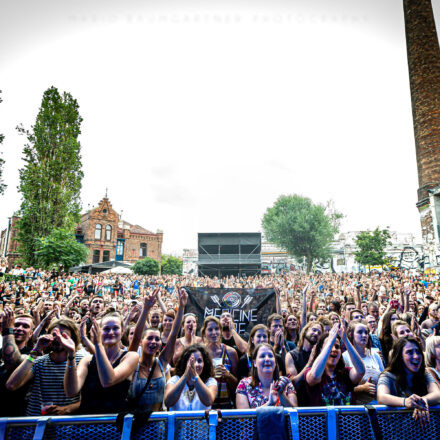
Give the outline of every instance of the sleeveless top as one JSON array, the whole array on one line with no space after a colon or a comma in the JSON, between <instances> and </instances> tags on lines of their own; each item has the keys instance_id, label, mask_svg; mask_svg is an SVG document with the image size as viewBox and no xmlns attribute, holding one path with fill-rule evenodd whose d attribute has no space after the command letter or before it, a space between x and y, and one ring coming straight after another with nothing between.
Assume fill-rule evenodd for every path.
<instances>
[{"instance_id":1,"label":"sleeveless top","mask_svg":"<svg viewBox=\"0 0 440 440\"><path fill-rule=\"evenodd\" d=\"M232 404L226 380L220 378L216 378L218 385L218 389L216 398L212 408L220 408L225 409L233 406ZM226 345L222 343L222 352L221 357L216 358L212 358L214 367L220 365L224 365L229 372L231 369L231 363L229 357L227 353Z\"/></svg>"},{"instance_id":2,"label":"sleeveless top","mask_svg":"<svg viewBox=\"0 0 440 440\"><path fill-rule=\"evenodd\" d=\"M166 383L165 372L161 362L159 358L157 358L157 363L162 373L162 377L152 378L148 387L141 396L137 409L138 407L144 411L152 411L156 403L162 408L164 393ZM138 364L131 383L128 394L130 399L136 399L142 391L148 378L140 378L139 375L140 362Z\"/></svg>"},{"instance_id":3,"label":"sleeveless top","mask_svg":"<svg viewBox=\"0 0 440 440\"><path fill-rule=\"evenodd\" d=\"M77 414L99 414L118 413L126 409L126 399L131 380L127 379L111 387L105 388L101 385L95 355L93 355L89 365L87 377L81 391L81 403ZM112 365L113 369L117 367L127 352L123 352Z\"/></svg>"}]
</instances>

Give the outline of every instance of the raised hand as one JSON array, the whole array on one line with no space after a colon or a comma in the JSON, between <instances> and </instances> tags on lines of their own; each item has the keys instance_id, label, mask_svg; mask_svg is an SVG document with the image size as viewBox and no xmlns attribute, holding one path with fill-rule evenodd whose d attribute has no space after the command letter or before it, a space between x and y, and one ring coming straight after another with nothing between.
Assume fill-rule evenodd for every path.
<instances>
[{"instance_id":1,"label":"raised hand","mask_svg":"<svg viewBox=\"0 0 440 440\"><path fill-rule=\"evenodd\" d=\"M188 294L185 289L181 288L178 288L179 302L179 307L184 307L187 305L188 299Z\"/></svg>"},{"instance_id":2,"label":"raised hand","mask_svg":"<svg viewBox=\"0 0 440 440\"><path fill-rule=\"evenodd\" d=\"M160 290L159 288L156 288L151 294L144 297L144 308L147 309L151 309L151 308L155 303Z\"/></svg>"},{"instance_id":3,"label":"raised hand","mask_svg":"<svg viewBox=\"0 0 440 440\"><path fill-rule=\"evenodd\" d=\"M278 347L282 347L284 342L284 334L282 329L278 329L280 330L277 330L274 336L275 336L275 342Z\"/></svg>"},{"instance_id":4,"label":"raised hand","mask_svg":"<svg viewBox=\"0 0 440 440\"><path fill-rule=\"evenodd\" d=\"M10 328L14 328L15 318L14 312L9 306L5 307L4 311L2 315L3 316L2 323L2 327L3 329Z\"/></svg>"},{"instance_id":5,"label":"raised hand","mask_svg":"<svg viewBox=\"0 0 440 440\"><path fill-rule=\"evenodd\" d=\"M340 338L344 340L346 337L346 330L345 321L343 318L340 320L340 324L339 333Z\"/></svg>"},{"instance_id":6,"label":"raised hand","mask_svg":"<svg viewBox=\"0 0 440 440\"><path fill-rule=\"evenodd\" d=\"M76 348L74 341L68 336L66 332L61 333L57 328L58 331L55 336L56 340L65 348L67 352L71 354L75 354Z\"/></svg>"},{"instance_id":7,"label":"raised hand","mask_svg":"<svg viewBox=\"0 0 440 440\"><path fill-rule=\"evenodd\" d=\"M186 377L187 381L192 380L197 374L196 375L195 364L195 359L193 354L189 357L184 374Z\"/></svg>"},{"instance_id":8,"label":"raised hand","mask_svg":"<svg viewBox=\"0 0 440 440\"><path fill-rule=\"evenodd\" d=\"M273 381L272 384L270 386L269 394L269 398L268 405L271 406L275 404L277 402L278 398L278 392L274 385Z\"/></svg>"},{"instance_id":9,"label":"raised hand","mask_svg":"<svg viewBox=\"0 0 440 440\"><path fill-rule=\"evenodd\" d=\"M96 345L102 344L102 332L100 327L96 319L92 318L92 323L91 332L92 342Z\"/></svg>"},{"instance_id":10,"label":"raised hand","mask_svg":"<svg viewBox=\"0 0 440 440\"><path fill-rule=\"evenodd\" d=\"M335 323L329 332L328 337L326 343L333 345L338 335L339 331L340 323Z\"/></svg>"},{"instance_id":11,"label":"raised hand","mask_svg":"<svg viewBox=\"0 0 440 440\"><path fill-rule=\"evenodd\" d=\"M303 290L302 293L302 295L306 295L308 290L310 286L310 284L306 284L306 285Z\"/></svg>"},{"instance_id":12,"label":"raised hand","mask_svg":"<svg viewBox=\"0 0 440 440\"><path fill-rule=\"evenodd\" d=\"M277 388L278 393L284 393L286 387L290 382L289 378L286 377L282 375L278 381Z\"/></svg>"},{"instance_id":13,"label":"raised hand","mask_svg":"<svg viewBox=\"0 0 440 440\"><path fill-rule=\"evenodd\" d=\"M43 335L38 338L36 346L35 345L35 350L40 353L43 353L45 349L47 349L52 343L54 339L54 337L50 334L47 334Z\"/></svg>"}]
</instances>

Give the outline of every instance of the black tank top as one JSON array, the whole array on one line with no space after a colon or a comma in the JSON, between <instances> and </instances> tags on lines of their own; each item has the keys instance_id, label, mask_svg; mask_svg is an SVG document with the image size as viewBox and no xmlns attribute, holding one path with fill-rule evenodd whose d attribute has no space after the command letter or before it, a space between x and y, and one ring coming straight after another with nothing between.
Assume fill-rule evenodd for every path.
<instances>
[{"instance_id":1,"label":"black tank top","mask_svg":"<svg viewBox=\"0 0 440 440\"><path fill-rule=\"evenodd\" d=\"M78 414L100 414L117 413L126 410L126 398L130 384L129 378L111 387L106 388L102 387L100 380L95 356L93 355L89 365L87 377L81 391L81 402ZM118 366L127 352L123 352L112 365L114 368Z\"/></svg>"}]
</instances>

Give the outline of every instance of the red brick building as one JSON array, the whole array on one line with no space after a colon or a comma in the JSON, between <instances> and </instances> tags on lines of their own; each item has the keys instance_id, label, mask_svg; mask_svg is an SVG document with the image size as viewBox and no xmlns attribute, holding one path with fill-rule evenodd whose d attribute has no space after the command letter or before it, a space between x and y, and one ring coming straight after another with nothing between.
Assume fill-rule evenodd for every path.
<instances>
[{"instance_id":1,"label":"red brick building","mask_svg":"<svg viewBox=\"0 0 440 440\"><path fill-rule=\"evenodd\" d=\"M150 257L160 262L162 251L163 232L154 233L138 225L133 225L121 219L119 214L114 210L108 198L104 197L96 207L83 214L76 230L77 239L86 245L90 251L86 264L102 262L113 260L133 263L146 257ZM0 241L0 254L7 257L9 266L13 265L14 261L20 256L17 251L18 242L14 239L17 235L17 223L20 217L14 216L9 220L8 228L1 232Z\"/></svg>"},{"instance_id":2,"label":"red brick building","mask_svg":"<svg viewBox=\"0 0 440 440\"><path fill-rule=\"evenodd\" d=\"M423 237L426 244L439 245L440 241L440 48L435 23L431 0L403 0L410 85L417 163L419 185L417 206L419 210Z\"/></svg>"},{"instance_id":3,"label":"red brick building","mask_svg":"<svg viewBox=\"0 0 440 440\"><path fill-rule=\"evenodd\" d=\"M18 242L16 238L18 233L17 226L18 222L21 217L14 215L9 218L7 228L1 231L0 236L0 257L7 257L9 267L13 267L16 260L21 256L18 252Z\"/></svg>"},{"instance_id":4,"label":"red brick building","mask_svg":"<svg viewBox=\"0 0 440 440\"><path fill-rule=\"evenodd\" d=\"M138 225L133 225L121 219L119 214L114 210L108 198L104 197L99 203L97 207L90 210L82 215L81 220L76 231L77 238L87 246L90 251L87 264L102 262L113 260L133 263L138 260L146 257L150 257L160 262L162 251L163 232L159 231L154 233Z\"/></svg>"}]
</instances>

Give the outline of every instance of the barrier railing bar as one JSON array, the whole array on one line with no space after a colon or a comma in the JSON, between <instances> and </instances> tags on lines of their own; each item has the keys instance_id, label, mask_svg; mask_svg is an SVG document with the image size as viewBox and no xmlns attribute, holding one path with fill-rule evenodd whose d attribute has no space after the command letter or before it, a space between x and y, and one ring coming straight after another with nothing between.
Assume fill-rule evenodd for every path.
<instances>
[{"instance_id":1,"label":"barrier railing bar","mask_svg":"<svg viewBox=\"0 0 440 440\"><path fill-rule=\"evenodd\" d=\"M121 438L121 440L130 440L133 420L133 416L132 414L128 414L124 416L123 427Z\"/></svg>"},{"instance_id":2,"label":"barrier railing bar","mask_svg":"<svg viewBox=\"0 0 440 440\"><path fill-rule=\"evenodd\" d=\"M6 436L7 418L0 418L0 440L5 440Z\"/></svg>"},{"instance_id":3,"label":"barrier railing bar","mask_svg":"<svg viewBox=\"0 0 440 440\"><path fill-rule=\"evenodd\" d=\"M174 440L175 436L175 412L173 411L167 413L168 417L167 424L167 440Z\"/></svg>"},{"instance_id":4,"label":"barrier railing bar","mask_svg":"<svg viewBox=\"0 0 440 440\"><path fill-rule=\"evenodd\" d=\"M329 408L328 407L327 418L327 426L328 434L327 436L328 440L336 440L338 439L337 426L337 409L333 407Z\"/></svg>"},{"instance_id":5,"label":"barrier railing bar","mask_svg":"<svg viewBox=\"0 0 440 440\"><path fill-rule=\"evenodd\" d=\"M217 411L210 411L209 414L209 440L216 440L216 430L218 423L218 415Z\"/></svg>"},{"instance_id":6,"label":"barrier railing bar","mask_svg":"<svg viewBox=\"0 0 440 440\"><path fill-rule=\"evenodd\" d=\"M33 440L43 440L45 430L47 423L50 418L50 417L45 416L47 417L40 417L38 420L35 430L33 438Z\"/></svg>"},{"instance_id":7,"label":"barrier railing bar","mask_svg":"<svg viewBox=\"0 0 440 440\"><path fill-rule=\"evenodd\" d=\"M293 408L286 408L287 411L290 419L290 422L292 434L292 440L299 440L299 421L298 410Z\"/></svg>"}]
</instances>

